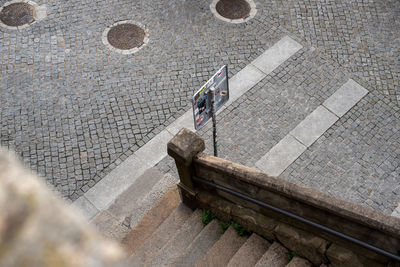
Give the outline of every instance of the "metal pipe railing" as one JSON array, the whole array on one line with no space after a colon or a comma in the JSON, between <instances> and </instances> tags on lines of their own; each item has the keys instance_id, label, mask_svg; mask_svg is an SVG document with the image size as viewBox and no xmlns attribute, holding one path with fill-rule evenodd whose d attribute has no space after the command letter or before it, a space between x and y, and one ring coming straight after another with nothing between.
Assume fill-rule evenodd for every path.
<instances>
[{"instance_id":1,"label":"metal pipe railing","mask_svg":"<svg viewBox=\"0 0 400 267\"><path fill-rule=\"evenodd\" d=\"M202 183L225 192L266 208L296 220L313 227L338 237L355 244L373 251L377 253L385 256L393 260L400 262L400 256L374 246L370 244L352 237L345 234L302 217L290 212L258 200L220 185L214 183L204 179L197 177L193 177L193 180L197 182Z\"/></svg>"}]
</instances>

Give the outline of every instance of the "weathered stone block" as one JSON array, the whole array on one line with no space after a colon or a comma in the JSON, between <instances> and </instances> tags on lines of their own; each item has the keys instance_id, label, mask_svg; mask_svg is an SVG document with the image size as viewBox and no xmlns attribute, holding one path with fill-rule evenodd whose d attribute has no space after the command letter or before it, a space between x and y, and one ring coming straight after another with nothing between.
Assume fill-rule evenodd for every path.
<instances>
[{"instance_id":1,"label":"weathered stone block","mask_svg":"<svg viewBox=\"0 0 400 267\"><path fill-rule=\"evenodd\" d=\"M275 229L274 233L275 233L277 239L286 247L295 252L299 255L306 258L314 264L319 265L327 261L324 256L328 243L325 239L320 238L315 235L287 225L285 224L279 224Z\"/></svg>"},{"instance_id":2,"label":"weathered stone block","mask_svg":"<svg viewBox=\"0 0 400 267\"><path fill-rule=\"evenodd\" d=\"M349 250L345 248L339 246L335 244L333 244L333 245L329 247L326 253L326 255L330 262L332 267L351 267L358 266L363 267L361 266L370 267L381 267L385 266L385 265L368 259L356 254Z\"/></svg>"}]
</instances>

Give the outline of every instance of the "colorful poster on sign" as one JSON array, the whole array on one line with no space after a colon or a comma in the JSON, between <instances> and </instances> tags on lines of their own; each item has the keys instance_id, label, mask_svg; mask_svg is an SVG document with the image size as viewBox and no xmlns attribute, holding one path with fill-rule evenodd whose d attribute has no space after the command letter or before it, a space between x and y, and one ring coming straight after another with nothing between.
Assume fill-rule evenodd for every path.
<instances>
[{"instance_id":1,"label":"colorful poster on sign","mask_svg":"<svg viewBox=\"0 0 400 267\"><path fill-rule=\"evenodd\" d=\"M195 129L197 130L201 128L212 116L211 111L211 94L210 90L213 86L215 90L215 113L229 100L229 94L228 77L227 66L224 66L214 74L212 78L207 81L194 95L192 100L194 121Z\"/></svg>"}]
</instances>

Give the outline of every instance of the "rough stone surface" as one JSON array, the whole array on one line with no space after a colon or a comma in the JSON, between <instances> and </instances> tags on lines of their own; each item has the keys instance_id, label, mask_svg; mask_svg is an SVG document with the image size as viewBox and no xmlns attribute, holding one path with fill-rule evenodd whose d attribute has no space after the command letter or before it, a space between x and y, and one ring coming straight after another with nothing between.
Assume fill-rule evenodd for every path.
<instances>
[{"instance_id":1,"label":"rough stone surface","mask_svg":"<svg viewBox=\"0 0 400 267\"><path fill-rule=\"evenodd\" d=\"M26 266L28 262L30 266L123 266L119 264L124 256L122 252L116 245L105 240L90 226L86 220L63 202L46 187L41 180L27 171L4 151L0 149L0 204L1 212L0 219L2 227L0 227L0 246L1 250L0 261L0 266Z\"/></svg>"},{"instance_id":2,"label":"rough stone surface","mask_svg":"<svg viewBox=\"0 0 400 267\"><path fill-rule=\"evenodd\" d=\"M146 241L157 228L171 213L178 205L180 201L178 193L176 189L167 192L164 196L149 212L145 214L143 218L138 225L136 225L122 240L122 244L127 252L131 253L135 251Z\"/></svg>"},{"instance_id":3,"label":"rough stone surface","mask_svg":"<svg viewBox=\"0 0 400 267\"><path fill-rule=\"evenodd\" d=\"M98 230L102 235L110 239L120 242L129 231L130 229L126 226L119 220L115 218L109 213L107 211L103 211L98 214L91 222Z\"/></svg>"},{"instance_id":4,"label":"rough stone surface","mask_svg":"<svg viewBox=\"0 0 400 267\"><path fill-rule=\"evenodd\" d=\"M183 128L177 135L168 142L168 154L186 165L190 165L194 156L203 151L205 148L204 140L197 135L191 131L185 128Z\"/></svg>"},{"instance_id":5,"label":"rough stone surface","mask_svg":"<svg viewBox=\"0 0 400 267\"><path fill-rule=\"evenodd\" d=\"M298 257L294 257L286 266L287 267L312 267L313 265L308 261L302 258Z\"/></svg>"},{"instance_id":6,"label":"rough stone surface","mask_svg":"<svg viewBox=\"0 0 400 267\"><path fill-rule=\"evenodd\" d=\"M190 217L181 227L176 233L153 258L148 265L151 266L166 266L170 264L176 260L182 252L187 248L197 235L201 232L204 227L201 218L202 214L202 210L198 209L194 211Z\"/></svg>"},{"instance_id":7,"label":"rough stone surface","mask_svg":"<svg viewBox=\"0 0 400 267\"><path fill-rule=\"evenodd\" d=\"M271 244L268 241L254 233L253 233L242 246L235 254L229 262L227 266L230 267L234 267L238 266L245 267L251 267L255 265L262 256L267 250Z\"/></svg>"},{"instance_id":8,"label":"rough stone surface","mask_svg":"<svg viewBox=\"0 0 400 267\"><path fill-rule=\"evenodd\" d=\"M189 218L193 211L181 203L174 210L162 223L143 244L134 251L135 255L139 257L143 263L151 259L153 255L157 253L168 241L175 233L185 222Z\"/></svg>"},{"instance_id":9,"label":"rough stone surface","mask_svg":"<svg viewBox=\"0 0 400 267\"><path fill-rule=\"evenodd\" d=\"M288 257L288 255L289 251L277 242L274 242L269 248L267 251L256 264L255 267L263 267L261 266L270 267L284 267L289 262Z\"/></svg>"},{"instance_id":10,"label":"rough stone surface","mask_svg":"<svg viewBox=\"0 0 400 267\"><path fill-rule=\"evenodd\" d=\"M222 228L218 225L218 220L213 220L201 231L187 248L183 252L172 264L172 266L194 266L205 254L223 234Z\"/></svg>"},{"instance_id":11,"label":"rough stone surface","mask_svg":"<svg viewBox=\"0 0 400 267\"><path fill-rule=\"evenodd\" d=\"M332 266L348 267L359 266L366 266L364 267L373 266L381 267L385 266L385 264L381 264L377 262L367 260L342 247L332 244L334 245L330 246L326 253L327 258L328 258Z\"/></svg>"},{"instance_id":12,"label":"rough stone surface","mask_svg":"<svg viewBox=\"0 0 400 267\"><path fill-rule=\"evenodd\" d=\"M216 243L211 247L200 261L196 265L196 267L213 267L226 266L231 258L237 251L245 242L247 240L247 236L239 236L233 227L229 227Z\"/></svg>"},{"instance_id":13,"label":"rough stone surface","mask_svg":"<svg viewBox=\"0 0 400 267\"><path fill-rule=\"evenodd\" d=\"M325 240L314 235L286 225L280 224L275 230L276 238L287 248L291 250L297 252L295 253L311 261L315 265L319 265L326 261L324 256L326 248L329 243Z\"/></svg>"}]
</instances>

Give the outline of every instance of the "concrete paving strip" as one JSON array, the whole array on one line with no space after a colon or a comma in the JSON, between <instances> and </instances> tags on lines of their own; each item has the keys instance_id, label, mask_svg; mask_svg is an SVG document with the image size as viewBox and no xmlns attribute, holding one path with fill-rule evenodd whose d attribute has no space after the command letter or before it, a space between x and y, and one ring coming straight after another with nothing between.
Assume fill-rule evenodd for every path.
<instances>
[{"instance_id":1,"label":"concrete paving strip","mask_svg":"<svg viewBox=\"0 0 400 267\"><path fill-rule=\"evenodd\" d=\"M392 212L391 216L397 217L400 218L400 202L396 209Z\"/></svg>"},{"instance_id":2,"label":"concrete paving strip","mask_svg":"<svg viewBox=\"0 0 400 267\"><path fill-rule=\"evenodd\" d=\"M351 79L343 85L330 97L321 105L319 106L301 122L287 135L255 164L257 168L266 173L273 176L278 176L288 167L309 147L321 136L341 117L346 113L368 93L368 91Z\"/></svg>"},{"instance_id":3,"label":"concrete paving strip","mask_svg":"<svg viewBox=\"0 0 400 267\"><path fill-rule=\"evenodd\" d=\"M89 220L90 220L96 216L99 212L99 210L84 196L82 196L72 203L72 206L76 207L80 212L82 212L85 217Z\"/></svg>"},{"instance_id":4,"label":"concrete paving strip","mask_svg":"<svg viewBox=\"0 0 400 267\"><path fill-rule=\"evenodd\" d=\"M330 97L322 104L324 106L337 115L337 116L342 117L348 111L363 97L368 93L368 90L363 87L351 79L341 87Z\"/></svg>"},{"instance_id":5,"label":"concrete paving strip","mask_svg":"<svg viewBox=\"0 0 400 267\"><path fill-rule=\"evenodd\" d=\"M335 115L322 106L319 106L292 130L290 134L306 146L309 147L313 143L327 130L340 118Z\"/></svg>"},{"instance_id":6,"label":"concrete paving strip","mask_svg":"<svg viewBox=\"0 0 400 267\"><path fill-rule=\"evenodd\" d=\"M149 168L152 167L147 162L143 161L133 154L124 161L117 167L111 172L107 175L88 191L83 195L100 211L106 209L116 197L122 193L139 177Z\"/></svg>"},{"instance_id":7,"label":"concrete paving strip","mask_svg":"<svg viewBox=\"0 0 400 267\"><path fill-rule=\"evenodd\" d=\"M90 217L92 218L96 215L95 212L100 212L104 210L122 193L140 176L145 172L145 170L152 167L167 155L166 144L183 126L194 131L192 111L188 110L179 118L128 158L120 165L108 174L80 198L74 202L74 206L78 207ZM272 71L302 48L301 45L289 37L285 36L251 63L229 79L230 91L230 100L219 113L230 104L236 100L269 74Z\"/></svg>"},{"instance_id":8,"label":"concrete paving strip","mask_svg":"<svg viewBox=\"0 0 400 267\"><path fill-rule=\"evenodd\" d=\"M288 36L285 36L279 41L275 44L269 49L267 50L260 56L251 63L251 64L255 66L266 74L268 75L270 73L285 61L292 55L302 48L302 46Z\"/></svg>"},{"instance_id":9,"label":"concrete paving strip","mask_svg":"<svg viewBox=\"0 0 400 267\"><path fill-rule=\"evenodd\" d=\"M288 134L265 155L255 164L257 168L272 176L278 176L293 162L305 151L307 147L301 143L292 136Z\"/></svg>"}]
</instances>

